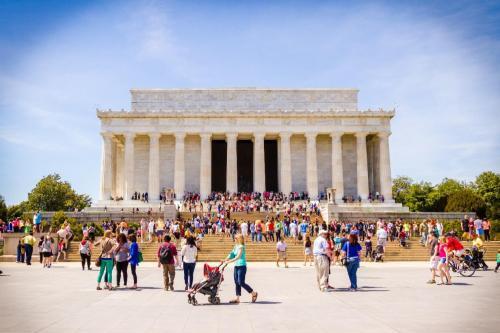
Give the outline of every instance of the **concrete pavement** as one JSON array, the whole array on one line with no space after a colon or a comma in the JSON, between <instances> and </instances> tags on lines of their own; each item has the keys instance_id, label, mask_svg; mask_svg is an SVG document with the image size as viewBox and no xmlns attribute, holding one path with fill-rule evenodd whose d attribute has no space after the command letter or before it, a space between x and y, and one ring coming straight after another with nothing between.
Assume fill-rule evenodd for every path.
<instances>
[{"instance_id":1,"label":"concrete pavement","mask_svg":"<svg viewBox=\"0 0 500 333\"><path fill-rule=\"evenodd\" d=\"M43 269L37 263L30 267L13 263L1 263L0 268L5 273L0 278L0 332L150 332L154 331L185 332L313 332L326 331L381 332L498 332L500 325L499 307L500 275L493 272L477 272L474 277L467 278L454 276L454 286L426 285L429 276L426 263L363 263L358 273L360 292L347 292L348 280L345 268L333 266L331 280L337 291L321 294L316 287L314 269L293 262L288 269L277 269L272 263L249 263L247 281L259 294L258 304L249 303L250 297L244 293L240 306L226 304L234 295L233 270L230 266L226 271L221 293L222 305L189 305L184 290L182 271L176 271L175 292L165 292L162 287L162 272L151 263L146 263L138 268L140 290L95 291L97 271L82 271L77 263L56 264L50 269ZM198 263L195 274L195 282L201 278L202 263ZM207 304L207 297L198 295L199 304Z\"/></svg>"}]
</instances>

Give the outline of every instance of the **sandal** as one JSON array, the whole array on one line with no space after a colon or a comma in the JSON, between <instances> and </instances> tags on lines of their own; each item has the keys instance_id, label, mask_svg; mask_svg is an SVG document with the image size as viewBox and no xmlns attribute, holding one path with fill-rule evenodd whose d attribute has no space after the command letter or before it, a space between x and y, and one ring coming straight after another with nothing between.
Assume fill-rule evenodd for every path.
<instances>
[{"instance_id":1,"label":"sandal","mask_svg":"<svg viewBox=\"0 0 500 333\"><path fill-rule=\"evenodd\" d=\"M258 294L256 291L254 295L252 295L252 303L255 303L257 299L258 295Z\"/></svg>"},{"instance_id":2,"label":"sandal","mask_svg":"<svg viewBox=\"0 0 500 333\"><path fill-rule=\"evenodd\" d=\"M229 301L230 304L239 304L239 300L234 299L234 300Z\"/></svg>"},{"instance_id":3,"label":"sandal","mask_svg":"<svg viewBox=\"0 0 500 333\"><path fill-rule=\"evenodd\" d=\"M97 290L101 290L103 289L99 286L95 289Z\"/></svg>"}]
</instances>

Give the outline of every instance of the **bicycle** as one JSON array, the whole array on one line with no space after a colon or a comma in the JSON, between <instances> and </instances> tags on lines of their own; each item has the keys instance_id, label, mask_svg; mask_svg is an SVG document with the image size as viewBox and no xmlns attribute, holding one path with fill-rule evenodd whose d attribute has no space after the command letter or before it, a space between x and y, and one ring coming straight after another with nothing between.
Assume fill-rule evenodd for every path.
<instances>
[{"instance_id":1,"label":"bicycle","mask_svg":"<svg viewBox=\"0 0 500 333\"><path fill-rule=\"evenodd\" d=\"M472 261L472 257L468 255L466 255L459 258L458 257L459 261L458 265L454 260L448 260L448 264L450 269L454 272L456 272L465 277L469 277L473 276L476 270L476 268Z\"/></svg>"}]
</instances>

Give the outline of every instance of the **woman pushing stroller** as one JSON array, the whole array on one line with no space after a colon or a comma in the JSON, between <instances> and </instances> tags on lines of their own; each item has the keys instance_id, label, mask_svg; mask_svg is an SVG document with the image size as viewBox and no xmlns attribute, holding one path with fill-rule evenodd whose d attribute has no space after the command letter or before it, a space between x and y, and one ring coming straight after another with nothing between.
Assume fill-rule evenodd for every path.
<instances>
[{"instance_id":1,"label":"woman pushing stroller","mask_svg":"<svg viewBox=\"0 0 500 333\"><path fill-rule=\"evenodd\" d=\"M234 273L234 279L236 287L236 298L229 302L233 304L239 304L240 302L241 290L242 286L246 291L252 295L252 303L256 302L258 295L245 281L246 271L247 273L246 256L246 249L244 241L244 237L240 234L237 234L235 238L236 243L234 247L230 253L223 262L227 264L235 262Z\"/></svg>"}]
</instances>

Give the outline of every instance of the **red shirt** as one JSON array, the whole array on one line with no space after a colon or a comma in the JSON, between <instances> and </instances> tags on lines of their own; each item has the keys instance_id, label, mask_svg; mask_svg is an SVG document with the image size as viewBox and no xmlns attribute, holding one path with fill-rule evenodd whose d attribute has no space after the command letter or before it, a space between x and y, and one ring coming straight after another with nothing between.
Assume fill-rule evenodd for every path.
<instances>
[{"instance_id":1,"label":"red shirt","mask_svg":"<svg viewBox=\"0 0 500 333\"><path fill-rule=\"evenodd\" d=\"M174 257L177 256L177 252L175 244L167 242L163 242L158 249L157 254L158 259L160 256L160 252L161 248L166 246L170 246L170 250L172 254L172 260L168 264L175 264Z\"/></svg>"},{"instance_id":2,"label":"red shirt","mask_svg":"<svg viewBox=\"0 0 500 333\"><path fill-rule=\"evenodd\" d=\"M449 237L447 240L447 248L450 250L458 250L458 251L463 249L464 248L462 244L454 237Z\"/></svg>"}]
</instances>

